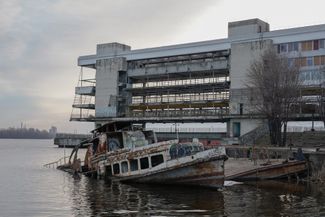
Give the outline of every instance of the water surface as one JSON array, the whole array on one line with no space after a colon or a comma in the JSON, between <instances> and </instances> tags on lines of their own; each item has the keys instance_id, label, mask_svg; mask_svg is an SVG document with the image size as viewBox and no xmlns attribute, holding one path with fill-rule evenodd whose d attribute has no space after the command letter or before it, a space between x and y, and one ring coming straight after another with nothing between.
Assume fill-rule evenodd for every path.
<instances>
[{"instance_id":1,"label":"water surface","mask_svg":"<svg viewBox=\"0 0 325 217\"><path fill-rule=\"evenodd\" d=\"M1 175L0 184L0 216L6 217L13 216L35 217L40 216L154 216L307 216L325 216L325 188L312 184L311 185L283 182L270 182L248 183L230 186L217 190L201 188L152 185L143 185L136 184L132 185L113 183L102 180L95 180L84 177L77 179L66 173L53 169L44 168L43 165L49 162L54 161L63 156L63 149L56 148L51 140L0 140L0 157L1 161L0 168Z\"/></svg>"}]
</instances>

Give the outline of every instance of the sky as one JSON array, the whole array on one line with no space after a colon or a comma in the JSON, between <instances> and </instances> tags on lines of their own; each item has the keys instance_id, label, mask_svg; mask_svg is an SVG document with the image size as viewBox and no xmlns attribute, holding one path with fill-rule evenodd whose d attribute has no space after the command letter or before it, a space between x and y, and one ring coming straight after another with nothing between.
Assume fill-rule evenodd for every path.
<instances>
[{"instance_id":1,"label":"sky","mask_svg":"<svg viewBox=\"0 0 325 217\"><path fill-rule=\"evenodd\" d=\"M87 132L93 128L93 123L69 122L74 94L74 88L77 83L80 69L77 65L77 56L95 54L97 43L119 42L130 45L134 49L200 41L227 37L227 28L228 22L254 18L259 18L269 23L272 30L319 24L325 24L325 0L298 1L290 0L283 1L245 0L98 0L94 1L86 0L0 0L0 128L19 127L22 121L27 127L48 129L52 126L57 126L59 132Z\"/></svg>"}]
</instances>

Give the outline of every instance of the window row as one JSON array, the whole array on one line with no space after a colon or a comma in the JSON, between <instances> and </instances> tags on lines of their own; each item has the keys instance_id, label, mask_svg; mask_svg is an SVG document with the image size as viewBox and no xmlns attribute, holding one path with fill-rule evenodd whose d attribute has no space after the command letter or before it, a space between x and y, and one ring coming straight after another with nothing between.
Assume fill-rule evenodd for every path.
<instances>
[{"instance_id":1,"label":"window row","mask_svg":"<svg viewBox=\"0 0 325 217\"><path fill-rule=\"evenodd\" d=\"M293 65L294 64L301 67L312 66L316 66L325 65L325 56L323 55L321 56L306 57L294 58L290 58L288 59L289 63L289 65Z\"/></svg>"},{"instance_id":2,"label":"window row","mask_svg":"<svg viewBox=\"0 0 325 217\"><path fill-rule=\"evenodd\" d=\"M228 107L223 107L217 106L215 107L211 107L193 108L173 108L159 109L155 109L137 110L133 110L133 112L138 112L136 111L143 112L194 112L192 113L196 112L197 113L207 111L220 111L228 109Z\"/></svg>"},{"instance_id":3,"label":"window row","mask_svg":"<svg viewBox=\"0 0 325 217\"><path fill-rule=\"evenodd\" d=\"M196 116L194 115L206 116L217 115L228 114L230 108L226 107L213 107L211 108L189 108L169 109L148 109L144 111L142 110L133 110L130 114L131 116L138 117L170 117L191 116Z\"/></svg>"},{"instance_id":4,"label":"window row","mask_svg":"<svg viewBox=\"0 0 325 217\"><path fill-rule=\"evenodd\" d=\"M209 92L207 93L187 94L178 94L160 95L162 96L156 95L150 95L145 97L141 96L136 96L132 97L132 104L145 103L159 103L164 102L168 103L173 102L196 101L211 100L221 100L228 99L229 97L229 92Z\"/></svg>"},{"instance_id":5,"label":"window row","mask_svg":"<svg viewBox=\"0 0 325 217\"><path fill-rule=\"evenodd\" d=\"M277 45L277 49L278 53L283 53L297 51L310 51L314 50L325 49L325 39L322 39L318 40L314 40L298 42L285 43L279 44Z\"/></svg>"},{"instance_id":6,"label":"window row","mask_svg":"<svg viewBox=\"0 0 325 217\"><path fill-rule=\"evenodd\" d=\"M225 77L217 77L201 78L193 79L175 80L165 81L149 82L151 81L144 83L136 83L132 84L132 88L141 88L145 86L146 87L157 87L174 86L189 85L204 84L217 83L229 81L229 77L227 76Z\"/></svg>"},{"instance_id":7,"label":"window row","mask_svg":"<svg viewBox=\"0 0 325 217\"><path fill-rule=\"evenodd\" d=\"M163 155L161 154L157 155L154 155L149 158L148 157L144 157L139 159L133 159L126 161L120 162L122 163L117 163L113 164L113 168L110 166L108 166L107 171L109 175L115 174L114 175L137 171L139 170L139 166L141 170L147 169L150 167L149 160L150 158L151 168L152 168L157 166L163 163L164 161Z\"/></svg>"},{"instance_id":8,"label":"window row","mask_svg":"<svg viewBox=\"0 0 325 217\"><path fill-rule=\"evenodd\" d=\"M324 71L320 71L314 70L316 71L308 71L300 72L299 77L303 84L318 84L322 83L325 79L325 73Z\"/></svg>"}]
</instances>

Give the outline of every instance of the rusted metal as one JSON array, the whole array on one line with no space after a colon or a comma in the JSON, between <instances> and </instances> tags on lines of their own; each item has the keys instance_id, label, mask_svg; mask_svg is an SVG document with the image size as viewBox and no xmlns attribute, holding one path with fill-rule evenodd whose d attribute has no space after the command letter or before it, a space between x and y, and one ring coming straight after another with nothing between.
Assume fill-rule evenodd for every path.
<instances>
[{"instance_id":1,"label":"rusted metal","mask_svg":"<svg viewBox=\"0 0 325 217\"><path fill-rule=\"evenodd\" d=\"M150 183L171 184L191 185L195 185L209 187L219 187L223 186L224 176L224 162L227 158L224 156L214 156L216 157L205 158L201 158L181 164L177 164L154 171L148 171L147 173L141 174L134 176L122 176L112 177L113 180L128 182ZM177 159L173 161L177 161Z\"/></svg>"},{"instance_id":2,"label":"rusted metal","mask_svg":"<svg viewBox=\"0 0 325 217\"><path fill-rule=\"evenodd\" d=\"M181 143L177 140L158 142L153 131L135 131L115 130L125 127L126 124L113 123L94 130L94 136L86 153L83 166L77 155L78 151L78 147L73 150L68 161L70 162L61 169L72 171L75 173L80 172L93 176L99 177L105 177L113 181L151 183L192 185L211 187L219 187L223 186L224 176L224 162L227 158L224 147L216 147L208 150L204 150L203 144L194 139L193 142ZM109 131L113 129L114 127L115 131Z\"/></svg>"},{"instance_id":3,"label":"rusted metal","mask_svg":"<svg viewBox=\"0 0 325 217\"><path fill-rule=\"evenodd\" d=\"M286 178L292 176L297 176L307 171L307 163L304 161L291 161L293 162L288 162L279 164L271 165L267 165L249 170L244 171L230 176L226 176L227 181L228 180L240 181L253 180L260 180L275 179Z\"/></svg>"}]
</instances>

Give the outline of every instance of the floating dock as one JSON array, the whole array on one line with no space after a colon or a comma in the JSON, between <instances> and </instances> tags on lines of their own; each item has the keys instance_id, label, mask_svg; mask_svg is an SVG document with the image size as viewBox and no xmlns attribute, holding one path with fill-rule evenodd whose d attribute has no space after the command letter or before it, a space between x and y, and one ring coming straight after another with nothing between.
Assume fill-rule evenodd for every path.
<instances>
[{"instance_id":1,"label":"floating dock","mask_svg":"<svg viewBox=\"0 0 325 217\"><path fill-rule=\"evenodd\" d=\"M91 134L80 134L62 133L57 133L54 139L54 145L59 145L57 146L61 148L64 147L69 148L73 148L82 142L82 141L87 140L91 138Z\"/></svg>"},{"instance_id":2,"label":"floating dock","mask_svg":"<svg viewBox=\"0 0 325 217\"><path fill-rule=\"evenodd\" d=\"M304 161L298 161L296 160L292 161L288 161L285 159L272 159L267 162L264 160L258 160L254 161L247 158L229 158L225 163L225 179L228 180L240 181L257 180L277 179L295 177L295 178L307 171L307 163Z\"/></svg>"}]
</instances>

